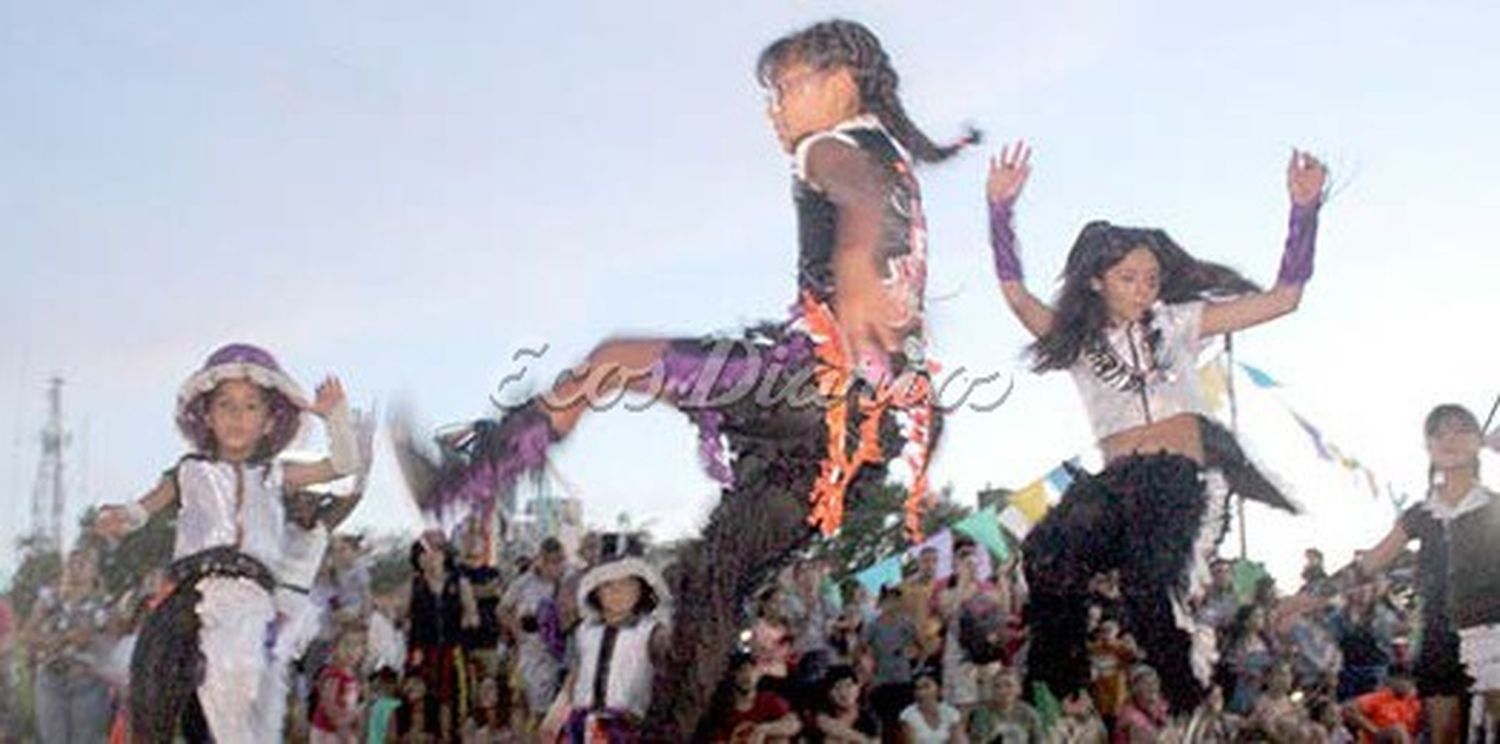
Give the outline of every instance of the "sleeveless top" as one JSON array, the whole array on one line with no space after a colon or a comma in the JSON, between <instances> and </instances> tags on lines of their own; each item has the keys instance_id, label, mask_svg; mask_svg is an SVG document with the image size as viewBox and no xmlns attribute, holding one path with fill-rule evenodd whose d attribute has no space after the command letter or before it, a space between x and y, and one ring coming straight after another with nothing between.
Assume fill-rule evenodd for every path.
<instances>
[{"instance_id":1,"label":"sleeveless top","mask_svg":"<svg viewBox=\"0 0 1500 744\"><path fill-rule=\"evenodd\" d=\"M835 289L833 259L837 244L839 207L810 179L807 171L809 154L814 144L830 138L860 150L888 175L880 217L882 226L877 252L879 272L905 332L900 355L905 356L894 365L899 370L901 363L916 364L925 359L925 341L923 331L923 299L926 277L926 229L919 189L908 155L873 115L861 115L803 139L797 146L794 155L794 193L799 225L798 296L831 305Z\"/></svg>"},{"instance_id":2,"label":"sleeveless top","mask_svg":"<svg viewBox=\"0 0 1500 744\"><path fill-rule=\"evenodd\" d=\"M251 557L268 567L278 566L282 552L285 520L283 497L283 468L279 462L239 464L197 457L187 457L175 468L175 479L181 506L176 529L173 557L177 560L214 547L231 547Z\"/></svg>"},{"instance_id":3,"label":"sleeveless top","mask_svg":"<svg viewBox=\"0 0 1500 744\"><path fill-rule=\"evenodd\" d=\"M572 691L572 705L576 709L628 711L644 718L650 706L653 677L653 665L650 656L650 641L652 633L659 623L651 616L644 616L632 623L616 626L610 626L596 620L587 621L576 630L578 671Z\"/></svg>"}]
</instances>

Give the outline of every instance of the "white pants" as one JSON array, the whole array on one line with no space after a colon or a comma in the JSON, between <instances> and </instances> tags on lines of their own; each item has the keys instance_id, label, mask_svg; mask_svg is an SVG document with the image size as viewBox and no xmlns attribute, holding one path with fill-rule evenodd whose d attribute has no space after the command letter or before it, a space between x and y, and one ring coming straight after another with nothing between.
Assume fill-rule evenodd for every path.
<instances>
[{"instance_id":1,"label":"white pants","mask_svg":"<svg viewBox=\"0 0 1500 744\"><path fill-rule=\"evenodd\" d=\"M284 731L288 695L291 688L291 664L303 655L320 630L321 612L308 595L278 587L272 598L275 615L275 631L268 661L269 668L262 678L260 693L260 731L271 733L279 738Z\"/></svg>"},{"instance_id":2,"label":"white pants","mask_svg":"<svg viewBox=\"0 0 1500 744\"><path fill-rule=\"evenodd\" d=\"M1469 628L1463 628L1458 631L1460 638L1460 657L1469 675L1474 678L1473 692L1491 692L1500 691L1500 624L1490 624Z\"/></svg>"},{"instance_id":3,"label":"white pants","mask_svg":"<svg viewBox=\"0 0 1500 744\"><path fill-rule=\"evenodd\" d=\"M265 730L262 693L269 675L268 631L275 616L270 595L248 578L215 578L199 581L198 588L202 596L197 611L201 622L200 647L205 658L205 674L198 695L209 730L218 744L256 744L281 740L281 727Z\"/></svg>"}]
</instances>

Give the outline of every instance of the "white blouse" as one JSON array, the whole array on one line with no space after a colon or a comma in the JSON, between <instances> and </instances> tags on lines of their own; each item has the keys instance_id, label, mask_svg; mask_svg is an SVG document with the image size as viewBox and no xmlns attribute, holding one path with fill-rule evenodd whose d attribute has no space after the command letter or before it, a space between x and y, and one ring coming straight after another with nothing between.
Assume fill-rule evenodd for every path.
<instances>
[{"instance_id":1,"label":"white blouse","mask_svg":"<svg viewBox=\"0 0 1500 744\"><path fill-rule=\"evenodd\" d=\"M1196 360L1202 344L1200 336L1203 301L1166 304L1159 301L1151 309L1149 324L1136 323L1106 328L1102 345L1084 349L1070 370L1082 396L1096 438L1101 440L1119 432L1160 421L1184 413L1202 414L1207 412L1196 370ZM1158 335L1154 346L1147 340L1154 334Z\"/></svg>"}]
</instances>

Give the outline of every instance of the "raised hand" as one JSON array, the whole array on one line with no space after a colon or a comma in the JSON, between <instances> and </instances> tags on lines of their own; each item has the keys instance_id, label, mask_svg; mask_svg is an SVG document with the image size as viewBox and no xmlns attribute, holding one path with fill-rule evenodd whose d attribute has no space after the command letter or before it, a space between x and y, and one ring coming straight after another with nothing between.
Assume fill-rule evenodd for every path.
<instances>
[{"instance_id":1,"label":"raised hand","mask_svg":"<svg viewBox=\"0 0 1500 744\"><path fill-rule=\"evenodd\" d=\"M1288 191L1294 204L1301 206L1312 206L1322 200L1327 177L1327 167L1310 153L1294 149L1287 170Z\"/></svg>"},{"instance_id":2,"label":"raised hand","mask_svg":"<svg viewBox=\"0 0 1500 744\"><path fill-rule=\"evenodd\" d=\"M1012 144L1005 146L998 157L991 156L989 173L986 186L987 198L991 204L1014 202L1021 192L1031 171L1030 162L1031 148L1021 139Z\"/></svg>"},{"instance_id":3,"label":"raised hand","mask_svg":"<svg viewBox=\"0 0 1500 744\"><path fill-rule=\"evenodd\" d=\"M316 387L315 398L307 410L325 419L334 409L345 402L345 394L340 381L335 375L329 375Z\"/></svg>"}]
</instances>

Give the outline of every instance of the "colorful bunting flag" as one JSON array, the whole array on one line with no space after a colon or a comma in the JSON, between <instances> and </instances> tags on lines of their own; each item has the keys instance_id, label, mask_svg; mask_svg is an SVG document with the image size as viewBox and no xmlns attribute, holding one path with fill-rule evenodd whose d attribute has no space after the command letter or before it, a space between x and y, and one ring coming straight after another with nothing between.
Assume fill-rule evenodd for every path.
<instances>
[{"instance_id":1,"label":"colorful bunting flag","mask_svg":"<svg viewBox=\"0 0 1500 744\"><path fill-rule=\"evenodd\" d=\"M1074 479L1070 468L1079 468L1078 457L1069 459L1065 464L1054 469L1046 478L1060 497L1071 485Z\"/></svg>"},{"instance_id":2,"label":"colorful bunting flag","mask_svg":"<svg viewBox=\"0 0 1500 744\"><path fill-rule=\"evenodd\" d=\"M1267 389L1280 387L1280 383L1263 371L1250 365L1243 363L1238 364L1245 372L1252 382L1258 387Z\"/></svg>"},{"instance_id":3,"label":"colorful bunting flag","mask_svg":"<svg viewBox=\"0 0 1500 744\"><path fill-rule=\"evenodd\" d=\"M1023 541L1033 526L1033 522L1026 517L1019 509L1007 508L998 515L998 522L1019 541Z\"/></svg>"},{"instance_id":4,"label":"colorful bunting flag","mask_svg":"<svg viewBox=\"0 0 1500 744\"><path fill-rule=\"evenodd\" d=\"M1010 498L1009 506L1018 510L1033 524L1039 523L1049 509L1049 505L1045 488L1046 479L1033 482L1019 491L1015 492Z\"/></svg>"},{"instance_id":5,"label":"colorful bunting flag","mask_svg":"<svg viewBox=\"0 0 1500 744\"><path fill-rule=\"evenodd\" d=\"M882 587L898 585L902 579L901 566L901 556L897 555L886 558L859 572L855 575L855 579L873 596L878 596Z\"/></svg>"},{"instance_id":6,"label":"colorful bunting flag","mask_svg":"<svg viewBox=\"0 0 1500 744\"><path fill-rule=\"evenodd\" d=\"M997 510L993 507L988 507L977 511L952 526L953 530L968 536L978 544L986 548L988 554L994 559L1004 563L1010 555L1009 546L1002 533Z\"/></svg>"}]
</instances>

